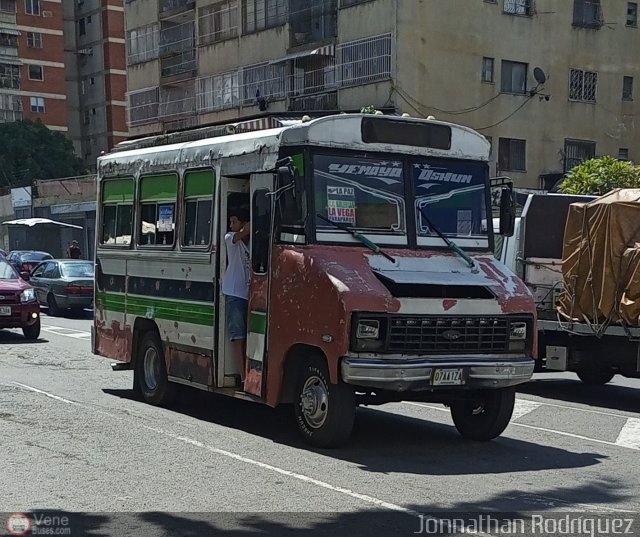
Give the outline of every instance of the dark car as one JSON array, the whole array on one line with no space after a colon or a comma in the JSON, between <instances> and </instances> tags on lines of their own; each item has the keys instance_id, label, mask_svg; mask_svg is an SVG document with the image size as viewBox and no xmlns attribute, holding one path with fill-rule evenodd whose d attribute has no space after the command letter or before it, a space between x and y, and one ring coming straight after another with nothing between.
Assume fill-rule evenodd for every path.
<instances>
[{"instance_id":1,"label":"dark car","mask_svg":"<svg viewBox=\"0 0 640 537\"><path fill-rule=\"evenodd\" d=\"M50 315L57 315L63 310L68 310L72 309L79 310L90 307L93 303L94 281L94 262L84 260L64 259L66 260L51 260L43 262L34 269L30 277L30 283L34 287L37 299L40 304L48 306Z\"/></svg>"},{"instance_id":2,"label":"dark car","mask_svg":"<svg viewBox=\"0 0 640 537\"><path fill-rule=\"evenodd\" d=\"M37 339L40 334L40 308L35 296L35 292L31 285L22 279L15 269L5 260L0 257L0 328L21 328L26 339Z\"/></svg>"},{"instance_id":3,"label":"dark car","mask_svg":"<svg viewBox=\"0 0 640 537\"><path fill-rule=\"evenodd\" d=\"M30 272L41 262L49 259L53 259L52 255L46 252L41 251L21 250L15 250L8 253L7 260L19 273L24 272Z\"/></svg>"}]
</instances>

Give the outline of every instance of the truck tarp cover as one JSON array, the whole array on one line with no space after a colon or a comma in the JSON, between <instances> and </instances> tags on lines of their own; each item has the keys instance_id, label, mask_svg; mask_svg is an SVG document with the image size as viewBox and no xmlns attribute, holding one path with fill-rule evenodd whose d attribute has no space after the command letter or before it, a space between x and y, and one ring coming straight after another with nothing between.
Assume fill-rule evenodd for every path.
<instances>
[{"instance_id":1,"label":"truck tarp cover","mask_svg":"<svg viewBox=\"0 0 640 537\"><path fill-rule=\"evenodd\" d=\"M594 201L587 203L575 203L570 206L565 228L562 268L564 287L558 308L560 315L566 319L597 324L614 324L640 327L640 189L617 189Z\"/></svg>"}]
</instances>

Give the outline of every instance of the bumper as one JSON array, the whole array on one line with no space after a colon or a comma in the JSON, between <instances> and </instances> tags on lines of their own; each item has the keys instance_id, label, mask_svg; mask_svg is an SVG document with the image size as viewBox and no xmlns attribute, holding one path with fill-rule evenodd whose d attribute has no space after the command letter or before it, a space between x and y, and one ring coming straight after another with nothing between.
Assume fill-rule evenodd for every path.
<instances>
[{"instance_id":1,"label":"bumper","mask_svg":"<svg viewBox=\"0 0 640 537\"><path fill-rule=\"evenodd\" d=\"M33 303L15 304L11 305L12 313L8 316L0 316L0 328L20 328L34 324L40 318L40 308L38 302L31 302Z\"/></svg>"},{"instance_id":2,"label":"bumper","mask_svg":"<svg viewBox=\"0 0 640 537\"><path fill-rule=\"evenodd\" d=\"M82 296L78 296L56 295L56 299L58 306L62 309L79 309L90 308L93 302L93 295Z\"/></svg>"},{"instance_id":3,"label":"bumper","mask_svg":"<svg viewBox=\"0 0 640 537\"><path fill-rule=\"evenodd\" d=\"M399 392L447 389L472 389L503 388L527 382L532 376L535 364L533 359L524 358L464 359L415 359L401 360L346 357L341 364L342 379L345 383L357 386L382 389ZM450 382L433 385L436 371L442 374L442 370L459 370L455 384Z\"/></svg>"}]
</instances>

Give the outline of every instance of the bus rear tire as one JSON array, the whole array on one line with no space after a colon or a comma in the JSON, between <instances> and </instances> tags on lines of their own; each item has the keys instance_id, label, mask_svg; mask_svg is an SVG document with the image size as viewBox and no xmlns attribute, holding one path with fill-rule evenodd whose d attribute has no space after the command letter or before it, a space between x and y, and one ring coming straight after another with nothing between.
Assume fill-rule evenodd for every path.
<instances>
[{"instance_id":1,"label":"bus rear tire","mask_svg":"<svg viewBox=\"0 0 640 537\"><path fill-rule=\"evenodd\" d=\"M497 437L505 430L511 419L515 403L515 388L509 388L495 389L478 391L466 400L454 402L450 407L452 418L457 429L464 438L479 441L487 441Z\"/></svg>"},{"instance_id":2,"label":"bus rear tire","mask_svg":"<svg viewBox=\"0 0 640 537\"><path fill-rule=\"evenodd\" d=\"M175 386L170 383L168 379L163 349L160 339L155 332L147 331L143 335L139 345L136 360L134 380L135 388L146 402L159 406L167 406L172 402L175 395Z\"/></svg>"},{"instance_id":3,"label":"bus rear tire","mask_svg":"<svg viewBox=\"0 0 640 537\"><path fill-rule=\"evenodd\" d=\"M355 418L355 394L353 388L345 383L331 384L327 367L325 361L319 357L315 357L301 364L297 372L295 384L294 410L296 422L299 430L306 442L319 448L332 448L343 444L350 438Z\"/></svg>"}]
</instances>

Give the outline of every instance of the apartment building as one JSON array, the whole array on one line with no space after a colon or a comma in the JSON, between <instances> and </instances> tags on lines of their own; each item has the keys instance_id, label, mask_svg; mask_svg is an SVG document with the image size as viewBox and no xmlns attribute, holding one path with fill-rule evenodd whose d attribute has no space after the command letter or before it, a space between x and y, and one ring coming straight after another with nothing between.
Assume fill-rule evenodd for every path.
<instances>
[{"instance_id":1,"label":"apartment building","mask_svg":"<svg viewBox=\"0 0 640 537\"><path fill-rule=\"evenodd\" d=\"M23 0L0 0L0 122L28 119L41 121L50 129L62 132L71 139L78 155L93 169L98 155L128 136L126 121L126 81L124 23L124 11L121 0Z\"/></svg>"},{"instance_id":2,"label":"apartment building","mask_svg":"<svg viewBox=\"0 0 640 537\"><path fill-rule=\"evenodd\" d=\"M492 174L511 176L520 187L549 189L570 167L591 156L608 154L623 159L640 160L640 134L634 120L637 110L634 83L640 75L637 2L611 0L125 0L128 121L130 135L139 136L211 124L234 123L240 130L276 125L292 115L354 111L370 104L389 113L403 113L454 121L471 126L486 135L492 144Z\"/></svg>"}]
</instances>

